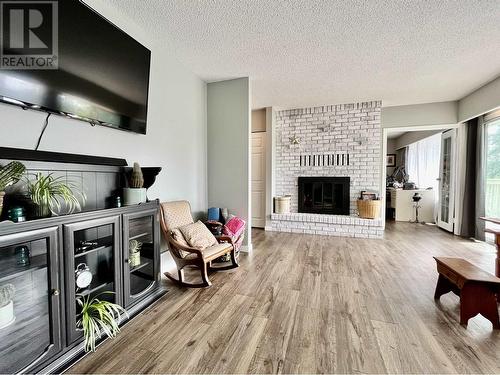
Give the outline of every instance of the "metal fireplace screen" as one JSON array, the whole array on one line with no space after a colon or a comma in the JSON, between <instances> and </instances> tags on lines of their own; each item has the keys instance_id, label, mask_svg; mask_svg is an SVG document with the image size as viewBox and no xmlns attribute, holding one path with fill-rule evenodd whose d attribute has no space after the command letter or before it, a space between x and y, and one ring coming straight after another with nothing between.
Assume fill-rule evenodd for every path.
<instances>
[{"instance_id":1,"label":"metal fireplace screen","mask_svg":"<svg viewBox=\"0 0 500 375\"><path fill-rule=\"evenodd\" d=\"M344 215L349 215L350 203L350 177L298 177L298 212L303 213L331 214Z\"/></svg>"}]
</instances>

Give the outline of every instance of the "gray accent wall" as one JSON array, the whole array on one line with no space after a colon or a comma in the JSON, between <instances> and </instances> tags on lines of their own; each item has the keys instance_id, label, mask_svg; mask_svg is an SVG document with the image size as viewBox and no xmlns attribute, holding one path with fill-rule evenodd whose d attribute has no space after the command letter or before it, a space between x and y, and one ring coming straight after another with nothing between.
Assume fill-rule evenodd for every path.
<instances>
[{"instance_id":1,"label":"gray accent wall","mask_svg":"<svg viewBox=\"0 0 500 375\"><path fill-rule=\"evenodd\" d=\"M208 179L208 207L227 207L229 212L241 217L247 221L246 245L251 249L250 226L250 150L251 116L249 78L241 78L207 84L207 115Z\"/></svg>"}]
</instances>

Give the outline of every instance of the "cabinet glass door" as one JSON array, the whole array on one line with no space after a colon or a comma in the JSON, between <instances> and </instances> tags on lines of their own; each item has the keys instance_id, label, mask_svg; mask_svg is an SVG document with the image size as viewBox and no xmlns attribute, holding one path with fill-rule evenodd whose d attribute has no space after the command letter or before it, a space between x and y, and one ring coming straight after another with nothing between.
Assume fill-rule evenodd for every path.
<instances>
[{"instance_id":1,"label":"cabinet glass door","mask_svg":"<svg viewBox=\"0 0 500 375\"><path fill-rule=\"evenodd\" d=\"M67 255L68 298L68 333L69 341L73 342L81 337L81 333L77 329L77 322L80 317L80 307L77 302L77 298L93 298L99 295L99 299L121 304L120 273L119 261L116 256L120 254L119 247L119 217L110 217L65 225L65 250Z\"/></svg>"},{"instance_id":2,"label":"cabinet glass door","mask_svg":"<svg viewBox=\"0 0 500 375\"><path fill-rule=\"evenodd\" d=\"M61 346L59 285L57 275L59 264L57 254L57 228L46 229L2 236L0 240L0 373L30 372L60 350Z\"/></svg>"},{"instance_id":3,"label":"cabinet glass door","mask_svg":"<svg viewBox=\"0 0 500 375\"><path fill-rule=\"evenodd\" d=\"M157 210L150 210L136 214L124 215L124 261L125 259L124 274L125 302L127 307L145 295L156 283L158 271L157 269L159 253L158 245L159 243L159 234L157 216Z\"/></svg>"}]
</instances>

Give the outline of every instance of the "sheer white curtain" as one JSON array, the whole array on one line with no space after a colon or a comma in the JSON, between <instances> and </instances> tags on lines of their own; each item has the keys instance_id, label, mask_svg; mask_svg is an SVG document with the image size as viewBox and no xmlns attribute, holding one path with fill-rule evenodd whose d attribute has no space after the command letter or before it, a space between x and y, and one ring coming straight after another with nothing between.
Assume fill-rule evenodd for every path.
<instances>
[{"instance_id":1,"label":"sheer white curtain","mask_svg":"<svg viewBox=\"0 0 500 375\"><path fill-rule=\"evenodd\" d=\"M409 145L407 151L406 170L409 175L409 181L415 183L419 189L426 189L430 187L434 189L436 199L437 199L438 183L440 163L441 139L441 134L439 133Z\"/></svg>"}]
</instances>

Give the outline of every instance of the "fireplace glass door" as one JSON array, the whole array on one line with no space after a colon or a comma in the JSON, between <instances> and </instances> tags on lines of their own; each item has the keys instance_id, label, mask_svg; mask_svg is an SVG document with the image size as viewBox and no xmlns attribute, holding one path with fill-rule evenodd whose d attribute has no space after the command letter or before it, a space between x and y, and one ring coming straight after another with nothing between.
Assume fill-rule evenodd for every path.
<instances>
[{"instance_id":1,"label":"fireplace glass door","mask_svg":"<svg viewBox=\"0 0 500 375\"><path fill-rule=\"evenodd\" d=\"M299 212L308 213L330 214L349 215L349 178L339 177L299 177Z\"/></svg>"}]
</instances>

